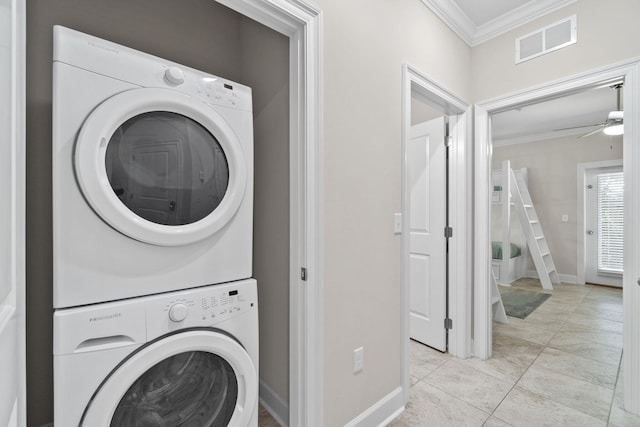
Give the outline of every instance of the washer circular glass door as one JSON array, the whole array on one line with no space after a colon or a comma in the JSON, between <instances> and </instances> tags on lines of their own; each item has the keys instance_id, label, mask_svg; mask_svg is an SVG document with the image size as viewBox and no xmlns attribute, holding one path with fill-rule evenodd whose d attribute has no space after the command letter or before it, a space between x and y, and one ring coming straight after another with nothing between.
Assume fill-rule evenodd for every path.
<instances>
[{"instance_id":1,"label":"washer circular glass door","mask_svg":"<svg viewBox=\"0 0 640 427\"><path fill-rule=\"evenodd\" d=\"M108 427L188 427L247 426L257 406L258 392L256 369L249 355L237 341L218 331L197 329L170 335L151 343L134 353L114 370L95 393L84 413L80 426Z\"/></svg>"},{"instance_id":2,"label":"washer circular glass door","mask_svg":"<svg viewBox=\"0 0 640 427\"><path fill-rule=\"evenodd\" d=\"M84 196L98 215L115 229L132 238L147 243L166 246L186 245L204 239L224 227L234 216L242 201L246 185L246 166L241 144L226 120L208 105L188 95L168 89L156 88L142 88L122 92L106 100L91 113L80 130L75 149L75 168L78 181Z\"/></svg>"}]
</instances>

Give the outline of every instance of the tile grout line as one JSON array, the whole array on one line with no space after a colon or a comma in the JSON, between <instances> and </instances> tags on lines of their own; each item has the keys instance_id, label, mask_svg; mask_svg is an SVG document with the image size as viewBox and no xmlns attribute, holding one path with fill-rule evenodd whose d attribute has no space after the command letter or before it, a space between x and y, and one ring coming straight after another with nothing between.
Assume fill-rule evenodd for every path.
<instances>
[{"instance_id":1,"label":"tile grout line","mask_svg":"<svg viewBox=\"0 0 640 427\"><path fill-rule=\"evenodd\" d=\"M516 380L509 390L500 401L496 406L491 413L489 418L493 417L496 411L504 401L508 397L519 382L526 373L535 362L546 347L546 346L540 350L536 356L522 373ZM522 341L528 341L524 340ZM536 344L538 343L533 343Z\"/></svg>"},{"instance_id":2,"label":"tile grout line","mask_svg":"<svg viewBox=\"0 0 640 427\"><path fill-rule=\"evenodd\" d=\"M622 352L620 358L620 364L619 362L614 389L612 399L610 404L609 411L607 418L607 425L609 425L611 421L611 415L613 410L613 406L615 402L616 398L616 391L618 386L618 382L619 382L621 378L622 360Z\"/></svg>"},{"instance_id":3,"label":"tile grout line","mask_svg":"<svg viewBox=\"0 0 640 427\"><path fill-rule=\"evenodd\" d=\"M552 347L549 345L562 328L569 320L575 313L578 307L583 304L586 297L594 290L589 290L582 299L579 304L575 306L574 310L572 312L571 316L564 321L560 328L556 332L543 349L525 371L518 381L522 378L535 362L546 348L550 348L555 350L560 351L577 356L583 357L587 359L596 361L597 362L604 363L606 362L601 362L594 359L578 355L559 349ZM598 420L598 418L571 407L560 402L553 401L557 404L578 412L593 418ZM614 388L611 402L609 406L609 411L607 415L607 420L605 421L608 426L610 417L612 406L615 399L615 384ZM537 395L539 394L525 388L524 389ZM589 381L585 381L584 379L578 378L577 379L594 384ZM619 376L620 364L618 366L618 372L617 376ZM547 399L544 395L540 395L542 398ZM569 377L576 378L570 375L568 375ZM618 380L616 377L616 385ZM589 340L591 342L595 342L590 340Z\"/></svg>"},{"instance_id":4,"label":"tile grout line","mask_svg":"<svg viewBox=\"0 0 640 427\"><path fill-rule=\"evenodd\" d=\"M545 349L550 348L559 351L564 351L550 346L551 341L555 338L562 328L575 313L579 306L583 304L587 296L593 291L589 290L582 298L578 304L574 306L570 316L566 320L562 321L562 325L558 329L548 341L532 361L507 393L494 409L489 418L493 417L496 411L508 396L512 393L513 389L517 386L520 381L529 370L533 366ZM612 398L609 408L609 412L607 415L607 421L605 421L608 425L613 403L615 400L615 385L614 387ZM567 408L581 413L592 418L599 419L569 406L563 404L563 403L554 401L554 403L561 405ZM525 388L524 389L537 395L539 394ZM566 351L564 352L576 356L578 356L574 354ZM620 365L618 366L618 377L619 375ZM547 399L546 397L540 395L542 398ZM587 359L594 360L594 359L584 357ZM616 386L618 380L616 377ZM482 424L484 425L488 419ZM523 339L525 341L529 341L524 339Z\"/></svg>"}]
</instances>

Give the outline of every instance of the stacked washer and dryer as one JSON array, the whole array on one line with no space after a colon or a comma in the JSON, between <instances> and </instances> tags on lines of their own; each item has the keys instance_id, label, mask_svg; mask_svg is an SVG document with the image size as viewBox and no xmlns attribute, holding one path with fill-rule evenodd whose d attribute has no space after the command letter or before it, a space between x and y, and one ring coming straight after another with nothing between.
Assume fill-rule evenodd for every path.
<instances>
[{"instance_id":1,"label":"stacked washer and dryer","mask_svg":"<svg viewBox=\"0 0 640 427\"><path fill-rule=\"evenodd\" d=\"M57 25L54 29L53 96L54 392L54 423L56 427L147 426L257 426L258 399L258 327L256 282L252 277L253 172L253 126L251 88Z\"/></svg>"}]
</instances>

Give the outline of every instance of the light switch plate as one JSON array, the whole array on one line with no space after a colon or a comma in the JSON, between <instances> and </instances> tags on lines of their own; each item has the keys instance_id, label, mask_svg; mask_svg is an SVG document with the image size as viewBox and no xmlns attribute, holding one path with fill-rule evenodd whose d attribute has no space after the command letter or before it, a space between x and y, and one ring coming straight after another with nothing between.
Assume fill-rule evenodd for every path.
<instances>
[{"instance_id":1,"label":"light switch plate","mask_svg":"<svg viewBox=\"0 0 640 427\"><path fill-rule=\"evenodd\" d=\"M363 351L364 351L363 347L358 347L360 348L355 349L353 355L353 373L356 374L360 372L362 372L364 363L363 358Z\"/></svg>"},{"instance_id":2,"label":"light switch plate","mask_svg":"<svg viewBox=\"0 0 640 427\"><path fill-rule=\"evenodd\" d=\"M394 234L401 234L402 232L402 214L400 213L394 213Z\"/></svg>"}]
</instances>

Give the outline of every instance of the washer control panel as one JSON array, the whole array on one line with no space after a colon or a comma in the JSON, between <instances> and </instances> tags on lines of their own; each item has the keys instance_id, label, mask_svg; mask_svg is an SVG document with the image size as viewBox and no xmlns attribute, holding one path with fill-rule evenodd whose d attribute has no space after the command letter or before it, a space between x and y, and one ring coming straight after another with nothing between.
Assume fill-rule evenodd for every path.
<instances>
[{"instance_id":1,"label":"washer control panel","mask_svg":"<svg viewBox=\"0 0 640 427\"><path fill-rule=\"evenodd\" d=\"M255 280L251 279L230 283L210 286L149 297L146 303L146 311L148 335L157 336L173 330L191 327L215 326L215 324L253 310L257 310L257 290Z\"/></svg>"},{"instance_id":2,"label":"washer control panel","mask_svg":"<svg viewBox=\"0 0 640 427\"><path fill-rule=\"evenodd\" d=\"M183 303L175 303L170 307L169 312L169 317L172 321L177 322L181 322L186 319L189 311L189 309L187 305Z\"/></svg>"}]
</instances>

